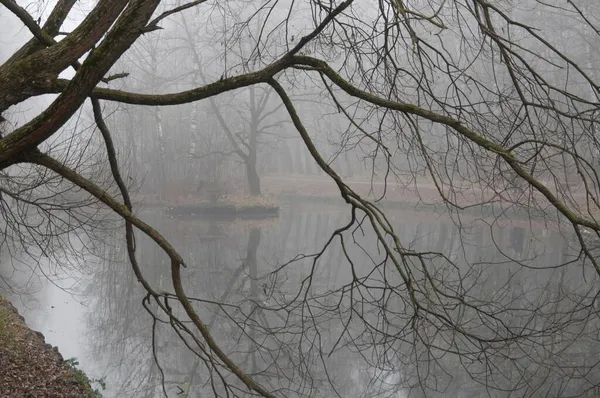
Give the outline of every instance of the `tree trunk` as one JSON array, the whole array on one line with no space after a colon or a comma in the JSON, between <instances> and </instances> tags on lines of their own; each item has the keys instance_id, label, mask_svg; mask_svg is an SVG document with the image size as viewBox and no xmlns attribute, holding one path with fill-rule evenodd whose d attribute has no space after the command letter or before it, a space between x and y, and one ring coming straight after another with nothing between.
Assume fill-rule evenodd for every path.
<instances>
[{"instance_id":1,"label":"tree trunk","mask_svg":"<svg viewBox=\"0 0 600 398\"><path fill-rule=\"evenodd\" d=\"M256 162L249 159L246 163L246 173L248 185L249 192L251 196L257 196L261 195L260 178L257 172L256 167Z\"/></svg>"}]
</instances>

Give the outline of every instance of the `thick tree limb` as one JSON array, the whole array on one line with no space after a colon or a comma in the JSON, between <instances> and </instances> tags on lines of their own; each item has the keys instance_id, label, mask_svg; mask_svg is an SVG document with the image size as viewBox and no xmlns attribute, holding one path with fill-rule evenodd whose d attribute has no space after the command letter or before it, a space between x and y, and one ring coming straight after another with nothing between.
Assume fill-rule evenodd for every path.
<instances>
[{"instance_id":1,"label":"thick tree limb","mask_svg":"<svg viewBox=\"0 0 600 398\"><path fill-rule=\"evenodd\" d=\"M156 230L136 217L128 208L128 206L120 203L100 188L80 175L49 156L37 152L27 157L27 161L36 164L46 167L82 188L104 203L126 220L130 222L156 242L165 252L171 260L172 281L176 295L190 318L201 333L207 344L225 365L250 389L267 398L275 398L275 396L258 384L235 364L221 349L213 338L207 327L202 321L194 309L185 292L182 285L180 267L184 265L183 259L172 245Z\"/></svg>"},{"instance_id":2,"label":"thick tree limb","mask_svg":"<svg viewBox=\"0 0 600 398\"><path fill-rule=\"evenodd\" d=\"M55 42L51 36L40 28L38 24L33 18L25 9L21 7L13 0L0 0L1 5L2 4L9 10L15 14L28 29L39 42L47 46L54 44Z\"/></svg>"},{"instance_id":3,"label":"thick tree limb","mask_svg":"<svg viewBox=\"0 0 600 398\"><path fill-rule=\"evenodd\" d=\"M172 258L176 259L180 264L184 264L183 259L164 237L160 233L150 226L139 219L129 210L127 206L118 202L110 195L99 187L72 170L51 157L36 151L26 156L25 161L43 166L49 169L68 180L72 183L80 187L98 199L126 220L130 222L151 238Z\"/></svg>"},{"instance_id":4,"label":"thick tree limb","mask_svg":"<svg viewBox=\"0 0 600 398\"><path fill-rule=\"evenodd\" d=\"M31 95L29 90L36 81L53 78L87 52L100 40L115 21L128 2L127 0L101 0L74 31L58 43L50 47L41 49L26 57L0 66L0 113L12 105L17 104ZM141 7L137 2L133 2L128 8L130 10ZM152 1L145 4L144 9L156 2ZM131 24L130 28L135 31L137 26ZM120 36L112 35L113 40ZM116 31L116 26L110 31ZM122 16L119 20L124 21ZM156 7L155 3L152 10ZM136 34L136 38L140 35Z\"/></svg>"},{"instance_id":5,"label":"thick tree limb","mask_svg":"<svg viewBox=\"0 0 600 398\"><path fill-rule=\"evenodd\" d=\"M18 161L20 156L34 149L58 130L73 114L85 100L93 89L116 61L142 33L142 29L158 4L158 0L148 1L138 0L130 5L125 11L100 45L87 59L61 95L40 115L0 141L0 168L4 168Z\"/></svg>"},{"instance_id":6,"label":"thick tree limb","mask_svg":"<svg viewBox=\"0 0 600 398\"><path fill-rule=\"evenodd\" d=\"M268 66L258 71L223 79L206 85L201 87L177 93L169 94L141 94L104 88L94 88L91 94L98 99L137 105L167 106L184 104L212 97L223 93L229 91L261 83L265 83L273 76L292 65L286 58ZM36 88L37 94L62 93L71 82L65 79L57 79L55 80L40 82Z\"/></svg>"},{"instance_id":7,"label":"thick tree limb","mask_svg":"<svg viewBox=\"0 0 600 398\"><path fill-rule=\"evenodd\" d=\"M526 180L538 191L560 212L572 222L596 230L600 230L600 225L575 214L546 187L534 178L524 169L520 165L507 148L491 141L467 127L455 118L447 116L410 104L386 99L357 88L343 78L324 61L309 56L293 56L284 58L259 71L221 80L196 89L178 93L161 95L135 94L115 90L96 88L93 94L99 98L132 104L147 105L173 105L185 103L211 97L227 91L269 81L271 77L286 68L292 66L308 66L324 74L335 84L348 94L352 96L385 108L422 117L433 122L448 126L465 138L490 152L494 153L504 159L516 173ZM61 85L66 83L58 81L52 85L52 90L59 90Z\"/></svg>"},{"instance_id":8,"label":"thick tree limb","mask_svg":"<svg viewBox=\"0 0 600 398\"><path fill-rule=\"evenodd\" d=\"M539 192L561 213L572 223L588 227L600 232L600 224L576 215L573 211L546 187L523 168L511 152L505 147L493 142L469 128L456 119L451 117L442 115L415 105L385 99L357 88L345 80L330 67L326 62L310 57L299 56L294 58L297 63L313 67L324 74L335 84L349 95L385 108L422 117L433 122L448 126L465 138L488 151L500 156L517 174L525 180Z\"/></svg>"},{"instance_id":9,"label":"thick tree limb","mask_svg":"<svg viewBox=\"0 0 600 398\"><path fill-rule=\"evenodd\" d=\"M42 28L45 33L51 37L54 37L61 33L58 31L66 19L77 0L59 0L52 11ZM34 37L26 44L9 58L5 64L6 65L27 56L40 49L46 47Z\"/></svg>"}]
</instances>

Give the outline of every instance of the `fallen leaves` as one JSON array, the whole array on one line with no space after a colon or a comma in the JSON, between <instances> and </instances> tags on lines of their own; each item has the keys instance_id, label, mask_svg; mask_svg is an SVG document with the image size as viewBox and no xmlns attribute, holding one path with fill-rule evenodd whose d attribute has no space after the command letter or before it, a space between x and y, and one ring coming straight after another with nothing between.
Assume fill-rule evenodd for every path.
<instances>
[{"instance_id":1,"label":"fallen leaves","mask_svg":"<svg viewBox=\"0 0 600 398\"><path fill-rule=\"evenodd\" d=\"M24 320L7 300L0 296L0 397L63 397L67 398L76 397L94 397L89 385L76 380L74 373L65 363L57 349L45 343L42 333L32 331L26 324Z\"/></svg>"}]
</instances>

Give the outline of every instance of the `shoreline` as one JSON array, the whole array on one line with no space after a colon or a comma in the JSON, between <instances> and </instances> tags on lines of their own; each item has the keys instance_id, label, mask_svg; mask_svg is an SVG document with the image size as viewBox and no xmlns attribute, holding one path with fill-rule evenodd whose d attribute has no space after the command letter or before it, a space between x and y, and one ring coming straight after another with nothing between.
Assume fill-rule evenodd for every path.
<instances>
[{"instance_id":1,"label":"shoreline","mask_svg":"<svg viewBox=\"0 0 600 398\"><path fill-rule=\"evenodd\" d=\"M11 302L0 295L0 370L0 397L23 397L56 396L67 398L75 397L94 398L101 397L101 392L92 388L90 379L78 366L76 359L64 359L58 348L47 343L43 334L30 328Z\"/></svg>"}]
</instances>

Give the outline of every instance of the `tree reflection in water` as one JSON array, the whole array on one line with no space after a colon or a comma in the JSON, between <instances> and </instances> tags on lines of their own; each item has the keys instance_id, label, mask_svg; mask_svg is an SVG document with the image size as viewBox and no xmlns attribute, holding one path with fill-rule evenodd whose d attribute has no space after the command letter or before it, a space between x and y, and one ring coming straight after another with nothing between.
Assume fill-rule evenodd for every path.
<instances>
[{"instance_id":1,"label":"tree reflection in water","mask_svg":"<svg viewBox=\"0 0 600 398\"><path fill-rule=\"evenodd\" d=\"M420 325L425 332L417 335L409 325L423 321L411 318L405 303L392 291L402 283L382 265L384 257L372 243L368 229L345 233L344 246L337 242L326 249L315 264L310 254L319 252L334 230L348 221L347 209L324 205L307 209L285 207L279 220L265 226L196 220L169 220L157 213L145 215L154 225L162 225L164 234L180 244L179 250L190 259L185 285L217 340L233 359L262 383L283 396L309 396L338 394L345 397L372 396L477 396L490 392L477 378L491 372L497 390L490 396L505 396L501 389L517 389L525 394L578 395L600 381L593 373L598 350L596 317L589 317L596 279L588 264L570 268L554 266L576 260L576 254L557 228L518 222L488 225L485 220L461 221L462 235L454 222L421 212L391 211L391 218L400 235L415 251L427 247L454 260L457 269L434 257L427 278L444 282L465 294L465 302L477 302L489 316L484 323L476 312L447 310L448 316L459 320L465 331L489 337L489 341L477 341L479 350L463 336L452 342L445 340L452 334L436 325ZM96 358L106 365L111 395L137 397L160 395L162 378L169 394L186 393L191 397L207 395L211 390L205 366L176 335L170 325L157 322L155 330L155 345L153 353L151 319L139 306L144 294L126 266L125 248L111 245L105 254L106 264L97 272L89 293L96 298L89 318L95 332L90 338ZM169 292L170 282L166 258L153 243L140 237L138 245L141 263L151 283ZM528 331L512 342L506 331ZM487 364L494 363L495 369L484 369L482 358L487 355ZM502 332L508 337L501 342L496 338ZM458 352L447 352L451 343ZM180 311L173 302L169 302L175 312ZM153 363L156 355L160 369Z\"/></svg>"}]
</instances>

